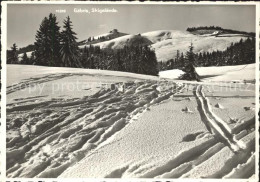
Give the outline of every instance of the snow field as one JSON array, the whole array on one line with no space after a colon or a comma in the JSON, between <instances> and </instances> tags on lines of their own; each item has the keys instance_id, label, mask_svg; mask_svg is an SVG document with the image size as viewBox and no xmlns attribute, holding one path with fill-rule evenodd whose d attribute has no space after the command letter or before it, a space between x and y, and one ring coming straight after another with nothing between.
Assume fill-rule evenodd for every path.
<instances>
[{"instance_id":1,"label":"snow field","mask_svg":"<svg viewBox=\"0 0 260 182\"><path fill-rule=\"evenodd\" d=\"M142 75L109 71L65 68L52 68L36 66L25 66L29 73L22 73L17 84L13 69L21 69L19 65L10 65L8 73L12 87L8 86L7 98L9 97L7 108L7 177L94 177L125 178L134 177L157 178L245 178L254 177L254 146L255 140L254 131L255 117L253 113L254 91L254 84L241 84L231 83L232 87L244 85L249 91L241 88L223 92L219 90L226 84L214 81L214 90L210 82L201 83L163 80L158 82L159 78ZM86 92L68 92L66 97L61 93L54 95L46 90L41 94L30 95L22 94L22 90L19 84L24 83L24 89L29 89L31 83L72 82L79 77L83 83L91 81L95 82L98 88L92 88ZM237 118L234 123L227 122L226 112L231 113L231 118ZM107 86L102 87L99 80ZM221 71L218 75L224 74ZM53 72L57 69L57 74ZM233 97L237 101L232 101ZM38 71L32 72L33 69Z\"/></svg>"}]
</instances>

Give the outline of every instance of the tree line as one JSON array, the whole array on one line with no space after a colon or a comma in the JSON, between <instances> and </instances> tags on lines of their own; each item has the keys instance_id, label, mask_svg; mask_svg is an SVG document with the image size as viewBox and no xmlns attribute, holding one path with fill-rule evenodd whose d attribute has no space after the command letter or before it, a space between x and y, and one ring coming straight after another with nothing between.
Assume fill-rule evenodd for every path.
<instances>
[{"instance_id":1,"label":"tree line","mask_svg":"<svg viewBox=\"0 0 260 182\"><path fill-rule=\"evenodd\" d=\"M91 45L89 46L85 46L82 52L81 60L83 67L88 68L95 69L110 70L130 72L151 75L158 75L158 63L156 57L155 52L151 50L148 46L125 46L121 49L100 49L100 47Z\"/></svg>"},{"instance_id":2,"label":"tree line","mask_svg":"<svg viewBox=\"0 0 260 182\"><path fill-rule=\"evenodd\" d=\"M100 49L100 47L95 47L91 45L85 46L84 49L79 49L76 34L73 30L71 21L69 15L63 22L63 29L59 26L55 15L51 13L49 16L43 19L37 32L35 38L34 49L29 59L25 52L19 62L18 57L18 53L19 51L16 44L13 44L12 49L7 51L7 64L23 64L47 66L66 67L85 68L98 69L122 71L152 75L158 75L158 65L155 52L147 46L136 46L130 45L118 50L108 49Z\"/></svg>"},{"instance_id":3,"label":"tree line","mask_svg":"<svg viewBox=\"0 0 260 182\"><path fill-rule=\"evenodd\" d=\"M194 64L198 67L219 66L234 65L238 65L255 63L255 39L253 38L249 38L248 36L248 38L244 40L242 38L239 42L235 43L231 43L231 45L224 51L220 51L206 52L194 54L194 60L195 58ZM159 62L159 70L161 70L180 69L184 67L185 61L185 55L178 50L177 51L176 57L165 62Z\"/></svg>"},{"instance_id":4,"label":"tree line","mask_svg":"<svg viewBox=\"0 0 260 182\"><path fill-rule=\"evenodd\" d=\"M217 30L222 32L223 33L238 34L242 34L247 35L253 37L255 37L255 33L254 32L250 32L240 31L229 29L225 29L221 27L217 26L200 26L196 27L189 27L185 30L191 32L198 30Z\"/></svg>"},{"instance_id":5,"label":"tree line","mask_svg":"<svg viewBox=\"0 0 260 182\"><path fill-rule=\"evenodd\" d=\"M199 30L224 30L224 29L218 26L199 26L197 27L188 27L186 30L190 32L192 31Z\"/></svg>"}]
</instances>

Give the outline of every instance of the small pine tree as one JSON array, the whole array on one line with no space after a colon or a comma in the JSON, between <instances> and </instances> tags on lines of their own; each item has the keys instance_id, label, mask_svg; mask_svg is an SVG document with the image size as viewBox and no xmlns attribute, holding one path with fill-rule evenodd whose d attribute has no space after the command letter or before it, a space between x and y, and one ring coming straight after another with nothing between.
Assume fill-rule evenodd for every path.
<instances>
[{"instance_id":1,"label":"small pine tree","mask_svg":"<svg viewBox=\"0 0 260 182\"><path fill-rule=\"evenodd\" d=\"M75 36L77 35L72 29L72 25L69 16L64 21L64 27L63 25L64 30L61 33L61 56L63 64L63 66L68 67L82 67L81 63L80 62L80 51L78 45L78 44L76 41L77 37Z\"/></svg>"},{"instance_id":2,"label":"small pine tree","mask_svg":"<svg viewBox=\"0 0 260 182\"><path fill-rule=\"evenodd\" d=\"M17 64L18 62L18 57L17 48L17 44L16 46L15 42L11 48L11 51L10 56L8 60L8 63L13 64Z\"/></svg>"},{"instance_id":3,"label":"small pine tree","mask_svg":"<svg viewBox=\"0 0 260 182\"><path fill-rule=\"evenodd\" d=\"M21 64L29 64L29 60L26 53L24 53L21 61Z\"/></svg>"},{"instance_id":4,"label":"small pine tree","mask_svg":"<svg viewBox=\"0 0 260 182\"><path fill-rule=\"evenodd\" d=\"M82 49L81 60L81 64L82 64L84 68L89 68L89 65L87 61L88 61L89 54L88 50L86 46L85 45L83 51Z\"/></svg>"},{"instance_id":5,"label":"small pine tree","mask_svg":"<svg viewBox=\"0 0 260 182\"><path fill-rule=\"evenodd\" d=\"M184 54L182 52L181 55L179 59L178 68L183 69L185 62Z\"/></svg>"},{"instance_id":6,"label":"small pine tree","mask_svg":"<svg viewBox=\"0 0 260 182\"><path fill-rule=\"evenodd\" d=\"M184 68L181 70L185 72L185 73L179 77L179 79L184 80L193 80L200 81L199 76L196 71L195 68L195 54L193 52L194 47L193 46L191 42L191 46L190 44L189 49L186 54L186 58Z\"/></svg>"},{"instance_id":7,"label":"small pine tree","mask_svg":"<svg viewBox=\"0 0 260 182\"><path fill-rule=\"evenodd\" d=\"M35 63L35 52L32 52L31 57L29 59L29 64L30 64L34 65Z\"/></svg>"}]
</instances>

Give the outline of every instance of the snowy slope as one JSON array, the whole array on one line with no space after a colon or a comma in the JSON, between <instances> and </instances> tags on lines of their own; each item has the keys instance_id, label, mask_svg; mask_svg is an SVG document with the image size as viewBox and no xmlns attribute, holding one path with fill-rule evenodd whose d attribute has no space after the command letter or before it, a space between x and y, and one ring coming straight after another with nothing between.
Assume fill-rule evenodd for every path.
<instances>
[{"instance_id":1,"label":"snowy slope","mask_svg":"<svg viewBox=\"0 0 260 182\"><path fill-rule=\"evenodd\" d=\"M120 77L124 78L141 79L152 79L150 80L158 79L157 77L153 76L138 74L128 72L112 71L108 70L88 69L77 68L59 67L36 66L30 65L21 65L9 64L11 65L7 65L7 86L9 86L26 80L31 78L38 77L42 77L51 74L63 74L61 73L79 74L83 73L91 75L100 76L107 76L116 77L120 78ZM19 70L19 74L17 73Z\"/></svg>"},{"instance_id":2,"label":"snowy slope","mask_svg":"<svg viewBox=\"0 0 260 182\"><path fill-rule=\"evenodd\" d=\"M194 52L197 53L202 52L223 51L232 43L240 41L242 37L242 39L246 39L248 37L240 34L234 34L216 35L215 33L211 34L199 35L195 35L189 32L184 31L172 30L160 30L156 31L142 33L141 36L134 35L130 35L124 36L108 41L106 41L101 43L93 44L102 48L110 48L117 49L122 48L130 42L138 39L138 42L143 44L150 45L155 51L158 61L166 61L175 57L178 49L181 52L185 53L192 42L194 46Z\"/></svg>"},{"instance_id":3,"label":"snowy slope","mask_svg":"<svg viewBox=\"0 0 260 182\"><path fill-rule=\"evenodd\" d=\"M173 79L177 80L179 76L184 73L180 70L170 70L159 72L160 77L151 76L131 73L105 70L86 69L74 68L51 67L24 65L7 65L7 87L8 93L7 100L13 103L15 99L24 98L30 93L31 97L46 96L46 98L56 97L73 98L77 98L81 96L92 94L98 91L102 85L120 82L140 80L152 80ZM255 64L248 65L229 66L215 67L202 67L196 68L203 82L222 82L237 81L235 82L251 81L255 79ZM73 90L74 87L78 89Z\"/></svg>"},{"instance_id":4,"label":"snowy slope","mask_svg":"<svg viewBox=\"0 0 260 182\"><path fill-rule=\"evenodd\" d=\"M95 44L93 45L96 46L100 46L102 49L107 48L118 49L122 49L124 46L129 45L150 45L153 43L150 40L144 37L136 35L126 35L124 36L107 41Z\"/></svg>"},{"instance_id":5,"label":"snowy slope","mask_svg":"<svg viewBox=\"0 0 260 182\"><path fill-rule=\"evenodd\" d=\"M227 66L223 66L215 67L217 66L209 67L197 67L196 69L197 73L201 76L203 82L204 81L237 81L241 82L245 80L250 81L254 80L255 78L255 64L251 64L247 65L243 65ZM161 78L178 79L179 76L184 73L180 70L176 69L172 70L161 71L159 74Z\"/></svg>"},{"instance_id":6,"label":"snowy slope","mask_svg":"<svg viewBox=\"0 0 260 182\"><path fill-rule=\"evenodd\" d=\"M115 71L102 70L88 69L72 68L56 67L34 66L30 65L7 65L7 89L8 94L7 98L8 102L17 102L35 97L38 98L38 101L53 98L65 98L69 99L82 97L84 96L93 94L108 84L120 82L144 80L148 79L151 80L158 80L158 77L138 74Z\"/></svg>"},{"instance_id":7,"label":"snowy slope","mask_svg":"<svg viewBox=\"0 0 260 182\"><path fill-rule=\"evenodd\" d=\"M255 127L255 89L253 84L224 84L214 83L213 87L206 82L202 84L194 82L186 83L163 80L159 82L157 77L112 71L80 69L72 68L57 68L37 66L13 65L7 65L7 171L7 177L62 177L69 177L73 178L86 177L131 178L135 177L154 178L249 178L254 178ZM94 87L84 87L79 90L71 89L70 85L78 82L80 86L93 83ZM227 76L227 68L215 69L214 74ZM52 88L53 85L62 85L65 90ZM204 72L210 72L212 68L204 68ZM44 85L42 92L38 85ZM244 74L240 68L240 74ZM103 83L107 87L102 87Z\"/></svg>"},{"instance_id":8,"label":"snowy slope","mask_svg":"<svg viewBox=\"0 0 260 182\"><path fill-rule=\"evenodd\" d=\"M142 36L146 37L154 43L155 43L169 39L184 38L195 38L196 36L190 33L185 31L173 30L158 30L156 31L148 32L141 34Z\"/></svg>"},{"instance_id":9,"label":"snowy slope","mask_svg":"<svg viewBox=\"0 0 260 182\"><path fill-rule=\"evenodd\" d=\"M93 150L84 158L76 164L63 172L59 177L84 177L131 178L139 177L148 178L176 178L180 177L191 178L218 178L233 175L235 170L242 164L244 170L248 170L246 174L236 174L236 177L251 176L254 174L253 166L246 163L253 157L254 135L253 127L254 123L254 110L250 110L251 116L244 121L244 127L240 119L244 117L238 118L239 122L235 126L231 127L226 120L221 120L211 112L212 106L204 104L209 102L207 97L203 95L208 92L207 86L188 85L190 86L171 93L166 88L165 95L170 95L169 99L165 99L140 111L137 117L102 145ZM250 102L254 101L254 88L250 91L246 92L248 104L254 106ZM225 93L218 95L219 101L226 101ZM243 106L236 103L226 109L231 110L235 106L243 109ZM230 94L233 96L237 94L237 90L233 90ZM231 143L226 145L222 143L222 139ZM230 129L233 135L227 135ZM233 150L237 151L237 155L236 155ZM202 120L204 114L206 117ZM244 150L238 152L237 150Z\"/></svg>"},{"instance_id":10,"label":"snowy slope","mask_svg":"<svg viewBox=\"0 0 260 182\"><path fill-rule=\"evenodd\" d=\"M151 46L153 47L156 53L158 61L166 61L175 57L177 53L177 50L184 53L187 51L191 43L193 43L194 47L194 52L196 53L203 52L222 51L226 50L227 47L231 45L232 42L238 42L241 38L244 39L248 38L242 35L233 35L218 37L219 36L205 35L194 35L188 32L174 31L162 31L160 32L156 32L146 33L150 39L156 42Z\"/></svg>"}]
</instances>

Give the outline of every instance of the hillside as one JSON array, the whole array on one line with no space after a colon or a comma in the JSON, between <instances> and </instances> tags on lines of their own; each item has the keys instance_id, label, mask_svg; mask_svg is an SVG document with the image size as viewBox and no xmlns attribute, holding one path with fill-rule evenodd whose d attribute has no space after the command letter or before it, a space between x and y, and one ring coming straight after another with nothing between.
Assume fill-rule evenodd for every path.
<instances>
[{"instance_id":1,"label":"hillside","mask_svg":"<svg viewBox=\"0 0 260 182\"><path fill-rule=\"evenodd\" d=\"M192 41L194 48L194 53L220 51L224 51L229 46L233 43L238 42L242 39L247 39L248 35L240 34L227 34L217 35L215 32L211 33L207 32L207 34L199 35L194 34L187 31L169 30L161 30L157 31L147 32L140 35L128 35L117 38L112 40L106 41L92 45L99 46L102 48L108 48L119 49L127 45L137 45L141 44L150 45L155 51L158 61L166 61L175 58L178 50L185 53L188 49L188 48Z\"/></svg>"},{"instance_id":2,"label":"hillside","mask_svg":"<svg viewBox=\"0 0 260 182\"><path fill-rule=\"evenodd\" d=\"M246 40L247 36L241 35L235 35L229 34L229 35L225 37L221 37L215 36L211 34L205 35L195 35L191 33L187 32L175 31L170 30L166 31L162 31L150 32L143 34L145 36L151 40L155 42L152 44L152 48L155 50L158 61L166 61L175 57L177 53L177 49L178 51L185 53L188 49L192 41L194 48L194 53L207 52L211 52L219 50L220 51L224 51L232 43L240 41L241 38Z\"/></svg>"},{"instance_id":3,"label":"hillside","mask_svg":"<svg viewBox=\"0 0 260 182\"><path fill-rule=\"evenodd\" d=\"M129 35L125 33L119 32L115 29L107 33L96 36L90 37L89 39L78 42L81 49L89 45L99 46L103 49L108 48L117 49L121 49L125 46L129 46L148 45L155 51L156 55L158 61L165 61L176 58L177 50L181 53L185 53L192 41L194 48L194 53L198 53L218 51L224 51L233 43L239 42L242 38L244 40L252 36L253 33L248 33L230 30L204 29L194 29L188 31L170 30L161 30L148 32L136 35ZM28 49L23 48L18 52L20 58L24 52L22 50L28 51ZM29 49L30 51L32 46L30 46ZM30 57L30 55L27 56Z\"/></svg>"}]
</instances>

